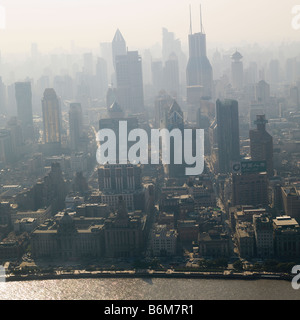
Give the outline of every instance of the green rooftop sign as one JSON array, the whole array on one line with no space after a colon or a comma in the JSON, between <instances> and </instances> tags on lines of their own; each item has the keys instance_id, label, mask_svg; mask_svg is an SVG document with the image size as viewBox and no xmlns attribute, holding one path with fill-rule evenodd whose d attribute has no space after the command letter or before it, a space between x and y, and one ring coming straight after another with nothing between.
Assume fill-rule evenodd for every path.
<instances>
[{"instance_id":1,"label":"green rooftop sign","mask_svg":"<svg viewBox=\"0 0 300 320\"><path fill-rule=\"evenodd\" d=\"M267 168L266 161L243 161L239 162L234 162L232 165L232 173L239 173L243 174L248 173L253 173L266 172L267 170Z\"/></svg>"}]
</instances>

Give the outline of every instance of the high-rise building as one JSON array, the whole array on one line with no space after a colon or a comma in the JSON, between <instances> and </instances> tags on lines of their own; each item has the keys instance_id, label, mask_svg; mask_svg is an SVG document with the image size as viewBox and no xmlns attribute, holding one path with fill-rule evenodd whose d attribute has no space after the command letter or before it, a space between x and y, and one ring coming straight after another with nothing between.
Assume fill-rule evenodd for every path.
<instances>
[{"instance_id":1,"label":"high-rise building","mask_svg":"<svg viewBox=\"0 0 300 320\"><path fill-rule=\"evenodd\" d=\"M268 197L268 178L266 172L256 172L258 173L232 174L232 206L242 205L263 206L267 206L269 202Z\"/></svg>"},{"instance_id":2,"label":"high-rise building","mask_svg":"<svg viewBox=\"0 0 300 320\"><path fill-rule=\"evenodd\" d=\"M231 171L231 163L235 161L239 161L240 157L239 130L239 121L238 102L234 100L228 100L223 101L217 100L216 105L217 134L218 148L218 167L220 173L227 173Z\"/></svg>"},{"instance_id":3,"label":"high-rise building","mask_svg":"<svg viewBox=\"0 0 300 320\"><path fill-rule=\"evenodd\" d=\"M266 131L266 123L269 122L265 119L265 115L258 115L255 123L258 128L250 130L249 134L250 138L250 145L251 159L254 161L266 161L268 175L269 177L273 176L273 139L271 135Z\"/></svg>"},{"instance_id":4,"label":"high-rise building","mask_svg":"<svg viewBox=\"0 0 300 320\"><path fill-rule=\"evenodd\" d=\"M11 135L10 131L5 129L1 129L0 132L0 164L9 164L13 159L12 144Z\"/></svg>"},{"instance_id":5,"label":"high-rise building","mask_svg":"<svg viewBox=\"0 0 300 320\"><path fill-rule=\"evenodd\" d=\"M6 87L2 81L2 77L0 77L0 114L6 114L7 112L7 100Z\"/></svg>"},{"instance_id":6,"label":"high-rise building","mask_svg":"<svg viewBox=\"0 0 300 320\"><path fill-rule=\"evenodd\" d=\"M10 131L12 147L12 152L16 160L17 159L18 159L21 154L21 149L24 141L23 138L22 130L21 126L20 121L18 121L17 117L13 117L7 122L6 129Z\"/></svg>"},{"instance_id":7,"label":"high-rise building","mask_svg":"<svg viewBox=\"0 0 300 320\"><path fill-rule=\"evenodd\" d=\"M98 177L99 189L101 192L101 202L107 204L110 208L114 210L117 208L119 196L122 196L126 204L127 210L138 210L143 209L144 203L144 191L142 186L141 173L141 166L137 164L130 164L127 159L128 151L135 142L127 142L126 159L119 159L121 156L119 152L120 145L119 136L119 129L120 121L126 121L127 125L127 135L132 130L138 128L138 119L135 117L125 117L123 110L117 102L114 102L108 110L108 118L102 118L99 122L99 129L110 129L116 134L116 164L107 164L101 165L98 169ZM125 164L120 164L120 160L124 161Z\"/></svg>"},{"instance_id":8,"label":"high-rise building","mask_svg":"<svg viewBox=\"0 0 300 320\"><path fill-rule=\"evenodd\" d=\"M82 135L83 125L83 118L81 104L79 103L72 103L70 104L69 117L69 130L70 146L71 150L76 151L80 150L79 149L80 143L80 139Z\"/></svg>"},{"instance_id":9,"label":"high-rise building","mask_svg":"<svg viewBox=\"0 0 300 320\"><path fill-rule=\"evenodd\" d=\"M265 103L269 101L270 99L270 86L266 81L262 80L256 84L256 100L259 102Z\"/></svg>"},{"instance_id":10,"label":"high-rise building","mask_svg":"<svg viewBox=\"0 0 300 320\"><path fill-rule=\"evenodd\" d=\"M15 94L17 105L17 112L18 118L21 122L24 138L25 142L27 140L33 140L34 138L33 116L32 107L32 98L31 83L29 82L18 82L16 83L15 84Z\"/></svg>"},{"instance_id":11,"label":"high-rise building","mask_svg":"<svg viewBox=\"0 0 300 320\"><path fill-rule=\"evenodd\" d=\"M43 121L44 127L44 144L50 144L60 146L61 142L61 116L60 103L56 93L53 88L47 88L44 92L44 96L42 102Z\"/></svg>"},{"instance_id":12,"label":"high-rise building","mask_svg":"<svg viewBox=\"0 0 300 320\"><path fill-rule=\"evenodd\" d=\"M175 34L173 32L169 32L166 28L163 28L162 31L162 57L164 62L168 60L171 53L172 55L173 51L175 54L181 51L181 45L180 40L175 38Z\"/></svg>"},{"instance_id":13,"label":"high-rise building","mask_svg":"<svg viewBox=\"0 0 300 320\"><path fill-rule=\"evenodd\" d=\"M119 29L117 29L112 42L112 49L113 63L115 70L116 68L116 57L126 55L127 51L126 43Z\"/></svg>"},{"instance_id":14,"label":"high-rise building","mask_svg":"<svg viewBox=\"0 0 300 320\"><path fill-rule=\"evenodd\" d=\"M121 195L126 204L126 208L129 210L145 210L145 190L142 184L141 167L140 165L126 164L122 164L111 165L107 164L99 167L98 170L98 179L100 194L101 203L107 204L111 210L116 210L118 205L118 200Z\"/></svg>"},{"instance_id":15,"label":"high-rise building","mask_svg":"<svg viewBox=\"0 0 300 320\"><path fill-rule=\"evenodd\" d=\"M177 38L173 32L169 32L166 28L162 28L162 62L165 63L169 60L170 55L174 54L177 56L179 73L180 84L185 85L187 59L185 54L182 50L181 45L181 41ZM161 90L163 88L159 88L157 91Z\"/></svg>"},{"instance_id":16,"label":"high-rise building","mask_svg":"<svg viewBox=\"0 0 300 320\"><path fill-rule=\"evenodd\" d=\"M144 95L143 86L142 63L141 58L137 51L129 51L124 55L120 55L116 56L116 73L117 89L118 103L123 107L125 112L130 113L139 113L143 112L144 108Z\"/></svg>"},{"instance_id":17,"label":"high-rise building","mask_svg":"<svg viewBox=\"0 0 300 320\"><path fill-rule=\"evenodd\" d=\"M154 92L156 94L162 90L163 88L163 65L162 61L158 60L160 61L154 61L151 63L152 81Z\"/></svg>"},{"instance_id":18,"label":"high-rise building","mask_svg":"<svg viewBox=\"0 0 300 320\"><path fill-rule=\"evenodd\" d=\"M244 79L243 62L241 61L243 57L237 50L231 57L232 61L231 68L231 72L232 80L231 78L233 88L236 89L241 89L243 86Z\"/></svg>"},{"instance_id":19,"label":"high-rise building","mask_svg":"<svg viewBox=\"0 0 300 320\"><path fill-rule=\"evenodd\" d=\"M110 42L103 42L101 43L100 44L100 50L101 58L102 58L106 61L107 65L107 71L108 79L108 83L111 84L112 79L111 77L113 73L114 65L113 67L112 50L112 43Z\"/></svg>"},{"instance_id":20,"label":"high-rise building","mask_svg":"<svg viewBox=\"0 0 300 320\"><path fill-rule=\"evenodd\" d=\"M170 95L165 92L167 91L161 90L155 100L155 113L154 118L155 122L155 128L162 128L166 122L167 113L168 113L170 106L173 102L173 100Z\"/></svg>"},{"instance_id":21,"label":"high-rise building","mask_svg":"<svg viewBox=\"0 0 300 320\"><path fill-rule=\"evenodd\" d=\"M165 62L164 71L164 88L174 99L179 98L180 83L179 80L179 68L178 59L175 53L171 53L167 61Z\"/></svg>"},{"instance_id":22,"label":"high-rise building","mask_svg":"<svg viewBox=\"0 0 300 320\"><path fill-rule=\"evenodd\" d=\"M97 92L96 93L97 97L101 99L105 98L108 88L108 74L107 65L106 61L102 58L98 58L97 60L96 69L96 88Z\"/></svg>"},{"instance_id":23,"label":"high-rise building","mask_svg":"<svg viewBox=\"0 0 300 320\"><path fill-rule=\"evenodd\" d=\"M190 104L199 106L200 102L202 98L211 98L212 94L213 76L212 67L207 57L206 42L206 35L204 32L202 22L202 18L201 16L200 26L201 24L201 29L199 33L192 33L192 22L191 25L189 39L189 58L186 71L187 87L187 102Z\"/></svg>"},{"instance_id":24,"label":"high-rise building","mask_svg":"<svg viewBox=\"0 0 300 320\"><path fill-rule=\"evenodd\" d=\"M184 134L184 118L183 113L180 107L174 99L167 113L165 129L166 127L170 132L174 129L179 129L181 133L182 150L184 150L183 140ZM176 164L175 157L175 151L178 147L176 144L176 138L170 140L170 164L165 166L165 172L169 178L181 178L185 177L185 168L183 152L181 158L181 164Z\"/></svg>"},{"instance_id":25,"label":"high-rise building","mask_svg":"<svg viewBox=\"0 0 300 320\"><path fill-rule=\"evenodd\" d=\"M119 104L115 101L108 109L108 116L107 118L103 118L99 120L99 130L106 129L112 129L115 134L117 138L116 141L116 161L117 163L121 162L118 160L126 160L127 162L127 159L119 159L119 127L120 121L126 121L127 125L127 133L128 135L131 130L139 128L138 127L138 119L135 117L125 117L125 114L123 110ZM128 142L127 149L127 155L130 148L134 143L135 142Z\"/></svg>"}]
</instances>

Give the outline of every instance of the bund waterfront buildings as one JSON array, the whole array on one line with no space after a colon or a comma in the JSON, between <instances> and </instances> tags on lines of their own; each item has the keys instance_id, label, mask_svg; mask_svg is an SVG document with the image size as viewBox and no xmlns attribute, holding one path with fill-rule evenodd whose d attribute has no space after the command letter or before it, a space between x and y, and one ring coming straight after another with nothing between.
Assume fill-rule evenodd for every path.
<instances>
[{"instance_id":1,"label":"bund waterfront buildings","mask_svg":"<svg viewBox=\"0 0 300 320\"><path fill-rule=\"evenodd\" d=\"M126 207L125 201L120 196L116 214L106 218L73 218L67 212L59 219L43 224L33 232L31 243L32 247L32 256L39 258L44 257L68 260L72 260L87 257L101 258L105 257L114 258L123 258L138 257L141 253L144 243L144 230L146 221L140 212L129 217Z\"/></svg>"}]
</instances>

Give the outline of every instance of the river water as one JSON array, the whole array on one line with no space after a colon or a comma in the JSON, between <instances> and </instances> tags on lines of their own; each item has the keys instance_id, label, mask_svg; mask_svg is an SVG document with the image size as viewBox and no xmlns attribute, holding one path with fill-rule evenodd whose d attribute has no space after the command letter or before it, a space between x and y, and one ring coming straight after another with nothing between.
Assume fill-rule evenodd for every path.
<instances>
[{"instance_id":1,"label":"river water","mask_svg":"<svg viewBox=\"0 0 300 320\"><path fill-rule=\"evenodd\" d=\"M26 281L0 283L0 294L2 300L300 300L300 290L294 290L289 281L263 280L235 280L189 279L67 279L63 280L58 280Z\"/></svg>"}]
</instances>

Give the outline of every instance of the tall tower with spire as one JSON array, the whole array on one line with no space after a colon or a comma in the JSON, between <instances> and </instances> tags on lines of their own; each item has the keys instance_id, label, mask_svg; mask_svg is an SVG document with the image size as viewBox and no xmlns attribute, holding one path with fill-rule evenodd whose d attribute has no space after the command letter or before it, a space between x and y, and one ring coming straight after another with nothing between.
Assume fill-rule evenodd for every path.
<instances>
[{"instance_id":1,"label":"tall tower with spire","mask_svg":"<svg viewBox=\"0 0 300 320\"><path fill-rule=\"evenodd\" d=\"M199 105L201 99L210 99L212 96L212 88L213 76L212 67L207 57L206 46L206 35L204 32L201 7L200 8L200 32L194 34L192 30L191 7L190 8L190 23L189 46L189 58L186 71L187 85L187 100L188 104L195 105Z\"/></svg>"}]
</instances>

